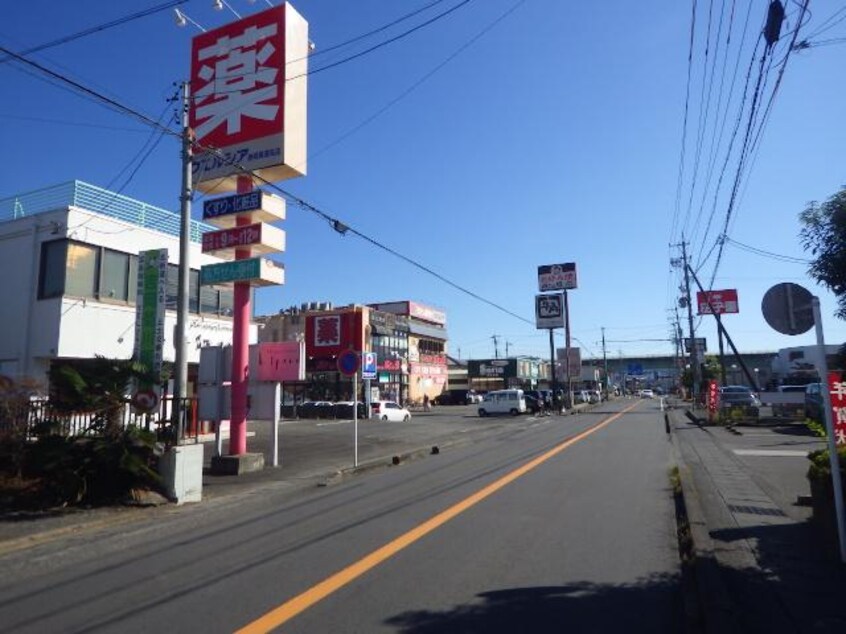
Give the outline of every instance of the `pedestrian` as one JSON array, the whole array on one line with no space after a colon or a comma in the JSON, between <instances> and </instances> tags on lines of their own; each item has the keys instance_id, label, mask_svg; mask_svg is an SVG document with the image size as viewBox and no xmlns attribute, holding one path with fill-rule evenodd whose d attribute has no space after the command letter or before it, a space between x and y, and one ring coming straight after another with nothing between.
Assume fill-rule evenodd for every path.
<instances>
[{"instance_id":1,"label":"pedestrian","mask_svg":"<svg viewBox=\"0 0 846 634\"><path fill-rule=\"evenodd\" d=\"M425 394L423 400L423 407L424 411L430 411L431 405L430 407L430 402L428 394Z\"/></svg>"}]
</instances>

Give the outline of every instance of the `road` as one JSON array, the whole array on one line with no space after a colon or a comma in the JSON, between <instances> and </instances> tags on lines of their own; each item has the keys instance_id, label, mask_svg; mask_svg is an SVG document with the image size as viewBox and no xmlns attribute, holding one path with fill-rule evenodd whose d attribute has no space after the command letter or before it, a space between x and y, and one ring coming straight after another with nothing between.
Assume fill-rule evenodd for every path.
<instances>
[{"instance_id":1,"label":"road","mask_svg":"<svg viewBox=\"0 0 846 634\"><path fill-rule=\"evenodd\" d=\"M657 401L614 401L577 416L524 419L492 436L393 468L359 474L328 487L262 489L255 494L157 513L155 520L119 526L82 538L53 543L0 559L0 567L7 571L0 582L0 629L13 632L148 631L259 632L275 628L287 632L447 632L588 631L669 632L681 630L680 575L672 497L668 477L672 459Z\"/></svg>"}]
</instances>

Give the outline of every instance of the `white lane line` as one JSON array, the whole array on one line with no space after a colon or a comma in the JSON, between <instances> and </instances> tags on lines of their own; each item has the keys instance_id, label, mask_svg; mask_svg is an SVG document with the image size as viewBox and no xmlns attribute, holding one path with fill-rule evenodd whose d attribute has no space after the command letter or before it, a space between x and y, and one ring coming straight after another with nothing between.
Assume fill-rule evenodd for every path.
<instances>
[{"instance_id":1,"label":"white lane line","mask_svg":"<svg viewBox=\"0 0 846 634\"><path fill-rule=\"evenodd\" d=\"M740 456L752 456L775 457L806 457L810 451L806 450L769 450L747 449L734 449L733 453Z\"/></svg>"}]
</instances>

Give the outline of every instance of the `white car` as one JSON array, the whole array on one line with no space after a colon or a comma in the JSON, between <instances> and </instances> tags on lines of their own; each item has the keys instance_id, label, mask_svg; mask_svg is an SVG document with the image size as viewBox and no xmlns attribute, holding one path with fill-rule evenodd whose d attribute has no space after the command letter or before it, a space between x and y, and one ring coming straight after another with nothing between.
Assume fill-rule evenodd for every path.
<instances>
[{"instance_id":1,"label":"white car","mask_svg":"<svg viewBox=\"0 0 846 634\"><path fill-rule=\"evenodd\" d=\"M397 403L393 401L373 401L371 404L371 417L385 421L404 422L410 421L411 417L411 413L407 409L402 407Z\"/></svg>"},{"instance_id":2,"label":"white car","mask_svg":"<svg viewBox=\"0 0 846 634\"><path fill-rule=\"evenodd\" d=\"M654 398L654 393L652 389L644 389L640 391L640 397L643 398Z\"/></svg>"}]
</instances>

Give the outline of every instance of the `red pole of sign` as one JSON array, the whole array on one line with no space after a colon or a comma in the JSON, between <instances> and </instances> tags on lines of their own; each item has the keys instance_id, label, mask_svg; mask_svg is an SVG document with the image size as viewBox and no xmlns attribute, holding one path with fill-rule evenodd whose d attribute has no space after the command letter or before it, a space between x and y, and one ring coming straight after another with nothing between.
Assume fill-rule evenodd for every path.
<instances>
[{"instance_id":1,"label":"red pole of sign","mask_svg":"<svg viewBox=\"0 0 846 634\"><path fill-rule=\"evenodd\" d=\"M249 366L250 282L237 282L234 284L233 311L232 370L230 436L229 455L246 454L247 396ZM238 194L249 193L253 188L252 178L247 176L237 176L237 190ZM251 251L249 247L235 250L235 260L249 259ZM235 219L237 227L252 224L249 216L239 216Z\"/></svg>"}]
</instances>

